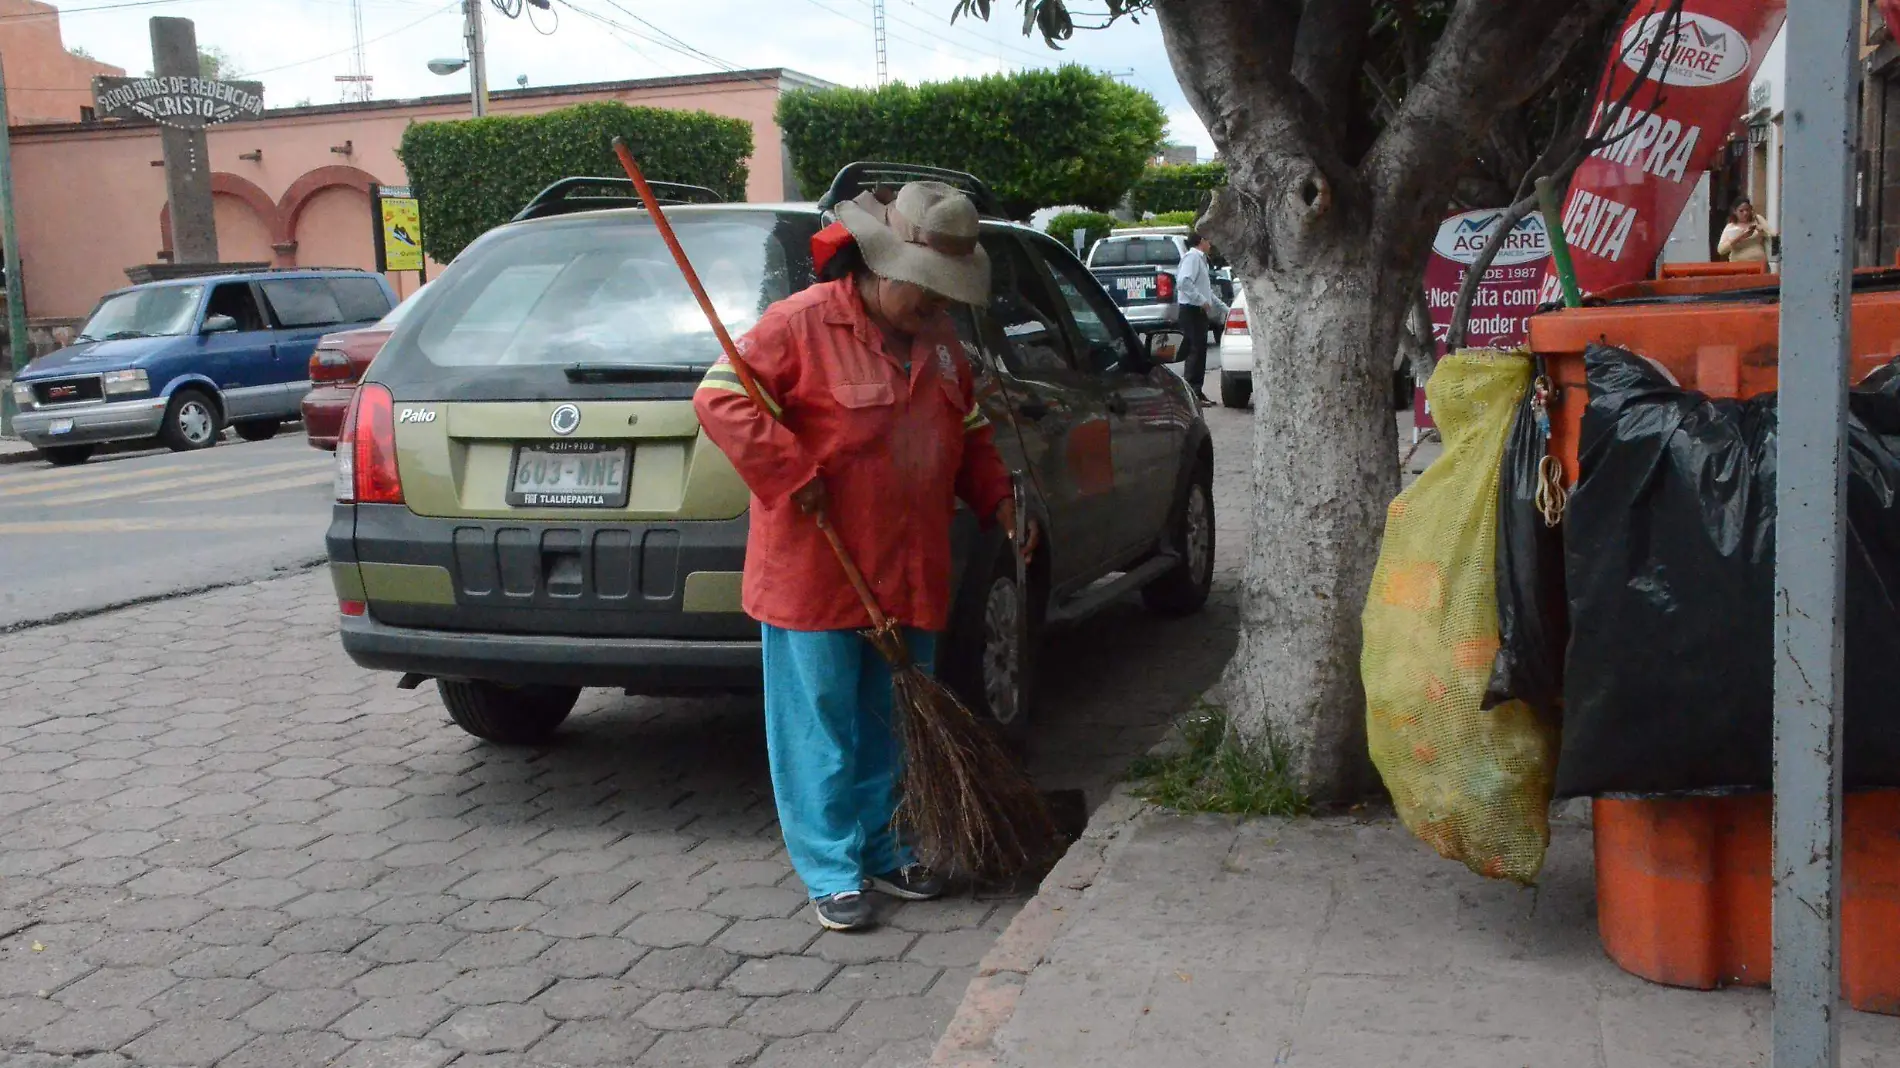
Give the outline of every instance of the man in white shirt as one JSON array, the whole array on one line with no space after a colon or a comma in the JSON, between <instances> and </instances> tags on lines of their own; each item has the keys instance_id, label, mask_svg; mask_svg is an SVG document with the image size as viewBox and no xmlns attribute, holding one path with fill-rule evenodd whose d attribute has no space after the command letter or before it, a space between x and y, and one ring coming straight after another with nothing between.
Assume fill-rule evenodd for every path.
<instances>
[{"instance_id":1,"label":"man in white shirt","mask_svg":"<svg viewBox=\"0 0 1900 1068\"><path fill-rule=\"evenodd\" d=\"M1184 334L1185 364L1184 377L1203 407L1211 407L1214 402L1206 396L1203 387L1206 373L1207 339L1211 322L1224 329L1227 309L1213 291L1205 237L1192 231L1187 237L1188 248L1177 269L1176 290L1180 311L1178 325Z\"/></svg>"}]
</instances>

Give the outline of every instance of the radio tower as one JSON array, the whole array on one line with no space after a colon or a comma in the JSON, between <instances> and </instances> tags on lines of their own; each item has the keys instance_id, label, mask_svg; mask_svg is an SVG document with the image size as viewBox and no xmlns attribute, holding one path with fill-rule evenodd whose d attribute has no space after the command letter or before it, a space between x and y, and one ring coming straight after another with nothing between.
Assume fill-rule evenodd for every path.
<instances>
[{"instance_id":1,"label":"radio tower","mask_svg":"<svg viewBox=\"0 0 1900 1068\"><path fill-rule=\"evenodd\" d=\"M366 102L371 99L373 77L367 70L363 17L361 0L352 0L353 45L350 74L337 76L336 80L343 85L343 97L345 101Z\"/></svg>"},{"instance_id":2,"label":"radio tower","mask_svg":"<svg viewBox=\"0 0 1900 1068\"><path fill-rule=\"evenodd\" d=\"M888 84L888 57L885 0L873 0L872 6L873 10L874 30L878 84L881 88Z\"/></svg>"}]
</instances>

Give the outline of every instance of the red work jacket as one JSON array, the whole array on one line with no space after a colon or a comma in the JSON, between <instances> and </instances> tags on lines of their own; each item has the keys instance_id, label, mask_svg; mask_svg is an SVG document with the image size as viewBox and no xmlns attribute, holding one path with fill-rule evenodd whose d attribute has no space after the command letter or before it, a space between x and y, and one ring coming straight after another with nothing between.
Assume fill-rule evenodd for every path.
<instances>
[{"instance_id":1,"label":"red work jacket","mask_svg":"<svg viewBox=\"0 0 1900 1068\"><path fill-rule=\"evenodd\" d=\"M782 422L757 408L724 358L712 368L696 392L695 408L709 437L726 454L753 493L742 602L749 616L782 629L813 631L868 627L870 619L813 518L802 513L789 497L820 474L829 493L831 521L888 616L907 626L941 632L948 624L951 593L950 529L959 496L987 526L1011 491L1010 478L994 446L992 429L976 402L975 377L947 313L911 341L908 376L867 315L853 280L819 284L772 306L737 344L768 402L782 413Z\"/></svg>"}]
</instances>

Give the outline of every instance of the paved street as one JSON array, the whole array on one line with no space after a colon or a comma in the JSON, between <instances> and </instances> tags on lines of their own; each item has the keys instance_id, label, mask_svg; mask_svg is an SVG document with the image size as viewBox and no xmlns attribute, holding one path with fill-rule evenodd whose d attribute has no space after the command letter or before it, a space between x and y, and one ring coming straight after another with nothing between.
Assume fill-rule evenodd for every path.
<instances>
[{"instance_id":1,"label":"paved street","mask_svg":"<svg viewBox=\"0 0 1900 1068\"><path fill-rule=\"evenodd\" d=\"M321 536L329 514L333 465L332 455L308 448L301 427L292 423L270 442L249 443L229 434L213 449L180 455L161 450L101 455L79 467L59 468L38 461L0 465L0 630L180 591L261 578L316 562L323 554Z\"/></svg>"},{"instance_id":2,"label":"paved street","mask_svg":"<svg viewBox=\"0 0 1900 1068\"><path fill-rule=\"evenodd\" d=\"M549 750L506 751L477 744L449 725L431 689L410 693L347 662L334 639L331 592L317 571L0 635L0 1015L0 1059L11 1068L195 1065L258 1066L825 1065L921 1064L959 1001L975 964L1023 900L971 896L888 909L880 932L820 936L777 840L756 700L640 700L592 690ZM1046 786L1082 786L1098 802L1115 776L1215 677L1232 649L1238 510L1223 511L1217 603L1197 619L1166 623L1126 604L1052 640L1033 762ZM1247 417L1215 409L1218 508L1243 493ZM203 465L249 454L301 458L298 443L224 447L187 459ZM134 472L133 463L177 464L164 456L102 465L98 473ZM317 526L282 528L314 542ZM285 494L319 496L316 482Z\"/></svg>"}]
</instances>

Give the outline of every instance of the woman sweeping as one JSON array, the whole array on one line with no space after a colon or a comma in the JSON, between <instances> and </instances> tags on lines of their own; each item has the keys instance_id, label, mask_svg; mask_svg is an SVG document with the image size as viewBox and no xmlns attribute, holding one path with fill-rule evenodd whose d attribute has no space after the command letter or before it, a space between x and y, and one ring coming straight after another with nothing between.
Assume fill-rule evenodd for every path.
<instances>
[{"instance_id":1,"label":"woman sweeping","mask_svg":"<svg viewBox=\"0 0 1900 1068\"><path fill-rule=\"evenodd\" d=\"M760 411L725 358L713 367L696 392L695 407L710 438L724 451L754 494L743 587L743 608L762 624L767 738L772 781L786 848L825 928L856 931L873 923L867 888L912 901L937 897L945 886L891 830L901 755L894 730L891 669L860 633L872 622L812 516L827 515L887 615L904 626L909 651L923 666L932 662L936 634L947 626L951 597L950 527L959 496L984 520L1017 530L1010 478L998 454L949 311L951 303L987 304L991 277L974 204L949 185L922 181L904 186L889 204L870 193L838 206L839 223L813 244L830 258L822 282L770 307L737 346L773 412ZM1034 551L1032 527L1020 550Z\"/></svg>"}]
</instances>

